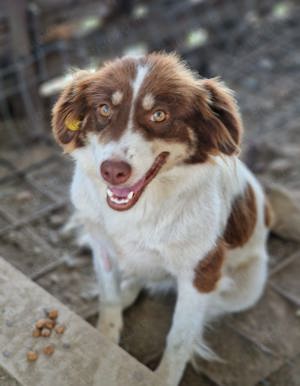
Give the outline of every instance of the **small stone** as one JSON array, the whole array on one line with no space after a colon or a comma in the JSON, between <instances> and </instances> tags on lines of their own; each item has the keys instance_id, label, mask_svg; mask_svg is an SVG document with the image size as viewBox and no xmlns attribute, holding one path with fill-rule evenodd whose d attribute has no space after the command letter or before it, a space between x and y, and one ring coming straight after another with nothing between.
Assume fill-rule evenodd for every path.
<instances>
[{"instance_id":1,"label":"small stone","mask_svg":"<svg viewBox=\"0 0 300 386\"><path fill-rule=\"evenodd\" d=\"M19 192L16 196L17 201L22 202L27 202L33 199L33 194L29 191L24 190L24 191Z\"/></svg>"},{"instance_id":2,"label":"small stone","mask_svg":"<svg viewBox=\"0 0 300 386\"><path fill-rule=\"evenodd\" d=\"M277 175L284 174L291 169L291 162L287 159L280 158L271 162L269 166L270 169L273 174L279 174Z\"/></svg>"},{"instance_id":3,"label":"small stone","mask_svg":"<svg viewBox=\"0 0 300 386\"><path fill-rule=\"evenodd\" d=\"M63 343L62 347L67 350L71 348L71 345L69 343L65 342L66 343Z\"/></svg>"},{"instance_id":4,"label":"small stone","mask_svg":"<svg viewBox=\"0 0 300 386\"><path fill-rule=\"evenodd\" d=\"M41 336L46 337L50 337L51 333L51 330L47 328L43 328L41 331Z\"/></svg>"},{"instance_id":5,"label":"small stone","mask_svg":"<svg viewBox=\"0 0 300 386\"><path fill-rule=\"evenodd\" d=\"M40 337L41 334L41 330L37 328L35 328L32 333L32 336L35 337Z\"/></svg>"},{"instance_id":6,"label":"small stone","mask_svg":"<svg viewBox=\"0 0 300 386\"><path fill-rule=\"evenodd\" d=\"M54 309L53 309L49 311L48 314L48 318L52 320L56 320L58 316L59 312L58 314L58 310Z\"/></svg>"},{"instance_id":7,"label":"small stone","mask_svg":"<svg viewBox=\"0 0 300 386\"><path fill-rule=\"evenodd\" d=\"M31 362L36 361L38 359L38 355L37 352L33 351L28 351L27 354L27 360Z\"/></svg>"},{"instance_id":8,"label":"small stone","mask_svg":"<svg viewBox=\"0 0 300 386\"><path fill-rule=\"evenodd\" d=\"M55 273L52 273L49 277L51 282L54 284L58 283L60 280L59 276Z\"/></svg>"},{"instance_id":9,"label":"small stone","mask_svg":"<svg viewBox=\"0 0 300 386\"><path fill-rule=\"evenodd\" d=\"M54 353L55 349L54 345L49 345L45 347L44 346L43 352L45 355L50 356Z\"/></svg>"},{"instance_id":10,"label":"small stone","mask_svg":"<svg viewBox=\"0 0 300 386\"><path fill-rule=\"evenodd\" d=\"M5 350L4 352L3 350L3 356L6 358L10 358L11 357L11 353L10 352Z\"/></svg>"},{"instance_id":11,"label":"small stone","mask_svg":"<svg viewBox=\"0 0 300 386\"><path fill-rule=\"evenodd\" d=\"M42 250L40 247L36 246L34 246L33 251L36 255L37 255L41 254Z\"/></svg>"},{"instance_id":12,"label":"small stone","mask_svg":"<svg viewBox=\"0 0 300 386\"><path fill-rule=\"evenodd\" d=\"M63 259L64 263L68 268L72 268L76 267L76 262L74 258L70 255L69 254L65 254L62 259Z\"/></svg>"},{"instance_id":13,"label":"small stone","mask_svg":"<svg viewBox=\"0 0 300 386\"><path fill-rule=\"evenodd\" d=\"M49 219L50 225L51 225L56 228L57 227L61 226L64 222L64 217L60 215L56 214L52 215Z\"/></svg>"},{"instance_id":14,"label":"small stone","mask_svg":"<svg viewBox=\"0 0 300 386\"><path fill-rule=\"evenodd\" d=\"M98 288L92 288L81 292L80 295L81 299L88 301L95 299L99 296L99 293Z\"/></svg>"},{"instance_id":15,"label":"small stone","mask_svg":"<svg viewBox=\"0 0 300 386\"><path fill-rule=\"evenodd\" d=\"M12 327L14 325L13 321L9 320L5 320L7 321L5 323L7 327Z\"/></svg>"},{"instance_id":16,"label":"small stone","mask_svg":"<svg viewBox=\"0 0 300 386\"><path fill-rule=\"evenodd\" d=\"M57 325L55 328L56 333L59 334L63 334L65 331L65 326L63 325Z\"/></svg>"}]
</instances>

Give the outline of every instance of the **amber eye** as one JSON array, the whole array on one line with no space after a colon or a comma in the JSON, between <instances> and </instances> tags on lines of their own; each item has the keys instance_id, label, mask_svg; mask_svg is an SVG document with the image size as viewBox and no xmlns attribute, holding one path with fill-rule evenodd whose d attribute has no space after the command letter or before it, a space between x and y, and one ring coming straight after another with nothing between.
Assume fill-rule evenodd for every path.
<instances>
[{"instance_id":1,"label":"amber eye","mask_svg":"<svg viewBox=\"0 0 300 386\"><path fill-rule=\"evenodd\" d=\"M107 104L102 104L99 109L100 113L103 117L109 117L111 114L111 109L109 105Z\"/></svg>"},{"instance_id":2,"label":"amber eye","mask_svg":"<svg viewBox=\"0 0 300 386\"><path fill-rule=\"evenodd\" d=\"M167 117L167 116L166 112L165 112L161 110L158 110L154 112L151 117L151 120L155 122L163 122Z\"/></svg>"}]
</instances>

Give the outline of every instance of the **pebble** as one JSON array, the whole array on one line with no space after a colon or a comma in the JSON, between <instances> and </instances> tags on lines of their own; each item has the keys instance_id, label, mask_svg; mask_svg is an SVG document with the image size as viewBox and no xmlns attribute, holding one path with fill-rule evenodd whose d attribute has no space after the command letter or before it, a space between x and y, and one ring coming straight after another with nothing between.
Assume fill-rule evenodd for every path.
<instances>
[{"instance_id":1,"label":"pebble","mask_svg":"<svg viewBox=\"0 0 300 386\"><path fill-rule=\"evenodd\" d=\"M275 174L279 174L286 173L291 167L290 161L286 159L280 158L281 159L277 159L271 162L269 166L270 171Z\"/></svg>"},{"instance_id":2,"label":"pebble","mask_svg":"<svg viewBox=\"0 0 300 386\"><path fill-rule=\"evenodd\" d=\"M4 352L3 350L3 356L6 358L10 358L11 357L11 353L10 352L5 350Z\"/></svg>"},{"instance_id":3,"label":"pebble","mask_svg":"<svg viewBox=\"0 0 300 386\"><path fill-rule=\"evenodd\" d=\"M14 322L10 320L6 320L5 324L6 324L7 327L12 327L14 324Z\"/></svg>"},{"instance_id":4,"label":"pebble","mask_svg":"<svg viewBox=\"0 0 300 386\"><path fill-rule=\"evenodd\" d=\"M16 200L20 202L27 202L32 200L33 198L33 194L29 191L23 191L19 192L16 196Z\"/></svg>"},{"instance_id":5,"label":"pebble","mask_svg":"<svg viewBox=\"0 0 300 386\"><path fill-rule=\"evenodd\" d=\"M57 227L61 226L64 222L65 221L63 216L58 214L52 214L54 215L50 216L49 221L51 226L56 227Z\"/></svg>"}]
</instances>

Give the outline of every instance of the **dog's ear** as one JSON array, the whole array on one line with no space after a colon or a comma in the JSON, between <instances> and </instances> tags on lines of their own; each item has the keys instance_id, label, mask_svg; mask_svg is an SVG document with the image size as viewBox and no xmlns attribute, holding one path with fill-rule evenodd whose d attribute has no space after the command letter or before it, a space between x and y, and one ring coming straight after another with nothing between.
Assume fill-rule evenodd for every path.
<instances>
[{"instance_id":1,"label":"dog's ear","mask_svg":"<svg viewBox=\"0 0 300 386\"><path fill-rule=\"evenodd\" d=\"M202 152L214 155L220 153L227 155L238 154L243 129L238 107L231 91L218 79L205 79L199 81L200 97L197 102L197 109L200 114L200 118L198 121L197 134Z\"/></svg>"},{"instance_id":2,"label":"dog's ear","mask_svg":"<svg viewBox=\"0 0 300 386\"><path fill-rule=\"evenodd\" d=\"M52 128L54 136L59 145L60 145L64 148L65 152L69 152L75 149L75 148L83 145L84 133L84 126L86 122L86 117L88 110L88 106L85 94L85 90L88 83L85 81L88 75L85 71L79 71L71 82L62 92L54 106L52 112Z\"/></svg>"}]
</instances>

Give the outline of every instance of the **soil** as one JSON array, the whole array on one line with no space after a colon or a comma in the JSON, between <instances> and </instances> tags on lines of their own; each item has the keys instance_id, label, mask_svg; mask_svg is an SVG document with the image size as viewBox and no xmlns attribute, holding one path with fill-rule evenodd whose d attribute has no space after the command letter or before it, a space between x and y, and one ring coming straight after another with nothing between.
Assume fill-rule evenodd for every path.
<instances>
[{"instance_id":1,"label":"soil","mask_svg":"<svg viewBox=\"0 0 300 386\"><path fill-rule=\"evenodd\" d=\"M189 20L183 12L180 28L187 30L195 28L198 22L207 32L208 40L200 47L185 47L183 39L161 38L161 45L152 43L153 48L177 48L193 66L207 76L220 76L235 92L244 119L245 133L242 149L242 158L264 184L272 181L288 188L292 195L300 192L300 50L300 9L296 2L263 1L259 2L222 2L212 1L210 6L199 6ZM0 254L19 269L29 276L90 322L95 323L98 310L97 289L92 267L90 252L76 247L74 236L63 231L63 227L72 212L68 197L68 192L72 171L72 164L49 140L48 135L32 142L24 138L25 148L12 145L4 127L0 134ZM207 341L227 363L207 363L199 360L199 375L189 366L181 385L185 386L204 385L271 386L299 385L299 357L300 353L299 320L299 242L271 235L269 242L271 272L284 261L289 261L287 265L271 276L264 297L254 309L240 315L225 318L207 331ZM151 367L157 362L163 350L165 337L170 326L175 299L175 294L156 299L143 292L134 306L125 312L125 327L121 342L121 346L142 362ZM7 382L4 374L0 373L1 384L11 386L15 384ZM166 2L171 13L173 2ZM169 26L163 26L167 36ZM114 28L107 26L107 34ZM120 23L124 23L124 18L120 15ZM123 38L128 40L129 33Z\"/></svg>"}]
</instances>

